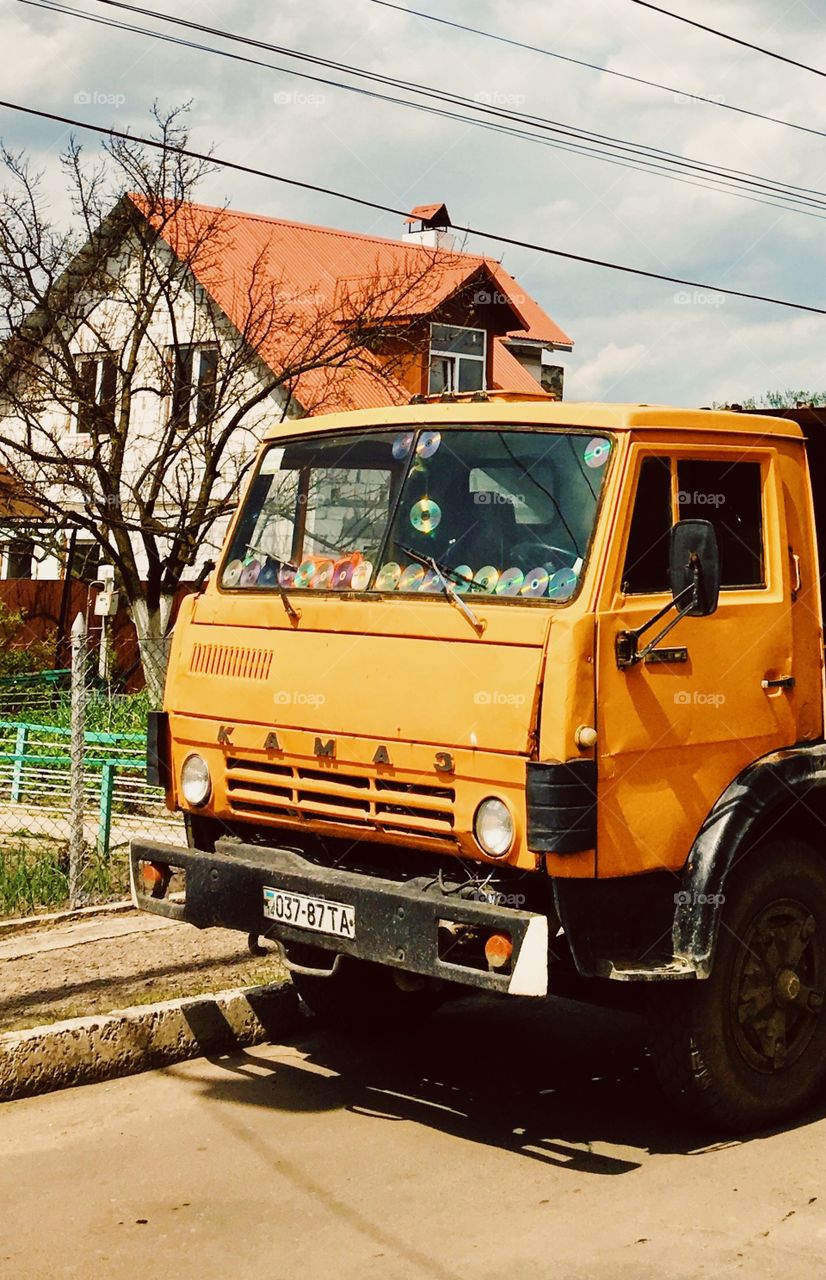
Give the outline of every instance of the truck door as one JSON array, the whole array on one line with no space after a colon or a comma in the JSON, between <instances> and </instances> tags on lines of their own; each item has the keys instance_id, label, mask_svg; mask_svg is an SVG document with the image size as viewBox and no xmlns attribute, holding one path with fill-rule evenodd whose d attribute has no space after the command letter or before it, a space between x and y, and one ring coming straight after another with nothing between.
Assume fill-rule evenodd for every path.
<instances>
[{"instance_id":1,"label":"truck door","mask_svg":"<svg viewBox=\"0 0 826 1280\"><path fill-rule=\"evenodd\" d=\"M632 450L629 476L634 493L604 586L597 627L598 876L609 876L682 866L700 825L723 790L748 762L798 740L798 694L794 686L768 683L793 678L789 551L776 450L768 447L652 449L641 445ZM715 615L683 619L648 660L623 670L616 664L615 645L618 632L643 626L669 599L668 554L672 521L694 518L711 520L720 546L722 590Z\"/></svg>"}]
</instances>

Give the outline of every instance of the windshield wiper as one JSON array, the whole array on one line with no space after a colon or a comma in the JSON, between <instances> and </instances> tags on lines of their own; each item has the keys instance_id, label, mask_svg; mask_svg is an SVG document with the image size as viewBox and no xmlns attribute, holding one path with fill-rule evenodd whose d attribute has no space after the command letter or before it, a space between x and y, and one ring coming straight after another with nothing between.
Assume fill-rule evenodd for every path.
<instances>
[{"instance_id":1,"label":"windshield wiper","mask_svg":"<svg viewBox=\"0 0 826 1280\"><path fill-rule=\"evenodd\" d=\"M272 559L278 566L275 577L275 585L286 612L293 623L297 623L301 617L301 612L292 603L280 579L280 570L283 566L297 573L299 566L288 560L283 560L273 556L249 542L246 547L265 559Z\"/></svg>"},{"instance_id":2,"label":"windshield wiper","mask_svg":"<svg viewBox=\"0 0 826 1280\"><path fill-rule=\"evenodd\" d=\"M460 610L480 637L486 629L488 623L476 615L465 602L450 581L450 576L464 583L470 582L461 575L457 575L454 570L442 565L432 557L424 556L401 544L397 544L400 550L411 559L432 570L441 584L445 596ZM473 583L472 585L481 589L480 584Z\"/></svg>"}]
</instances>

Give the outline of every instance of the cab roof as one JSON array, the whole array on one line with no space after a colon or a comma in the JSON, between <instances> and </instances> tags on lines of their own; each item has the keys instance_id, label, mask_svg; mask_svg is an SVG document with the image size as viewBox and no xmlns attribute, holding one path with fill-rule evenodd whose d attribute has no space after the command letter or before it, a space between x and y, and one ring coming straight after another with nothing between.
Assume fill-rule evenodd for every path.
<instances>
[{"instance_id":1,"label":"cab roof","mask_svg":"<svg viewBox=\"0 0 826 1280\"><path fill-rule=\"evenodd\" d=\"M688 409L662 405L558 401L543 397L517 398L506 394L481 400L467 398L448 402L427 400L401 407L387 407L280 421L265 431L265 439L359 428L367 429L385 426L448 425L508 423L534 425L583 427L619 431L673 430L681 432L729 433L802 439L804 433L796 422L764 415L726 410Z\"/></svg>"}]
</instances>

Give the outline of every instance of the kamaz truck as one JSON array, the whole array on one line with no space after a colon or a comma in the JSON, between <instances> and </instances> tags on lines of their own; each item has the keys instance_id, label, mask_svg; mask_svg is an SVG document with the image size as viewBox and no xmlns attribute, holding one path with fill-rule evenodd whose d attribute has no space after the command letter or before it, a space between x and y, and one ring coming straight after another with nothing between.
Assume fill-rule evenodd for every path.
<instances>
[{"instance_id":1,"label":"kamaz truck","mask_svg":"<svg viewBox=\"0 0 826 1280\"><path fill-rule=\"evenodd\" d=\"M185 819L187 844L134 840L131 855L134 898L140 907L202 928L222 927L277 941L300 994L314 1012L345 1023L407 1023L460 991L542 999L563 991L645 1010L655 1066L665 1090L694 1112L737 1130L780 1121L813 1101L826 1075L826 745L824 738L824 649L819 559L826 535L826 438L788 418L643 405L578 404L478 393L277 424L265 440L210 582L184 601L173 633L164 708L150 723L149 774Z\"/></svg>"}]
</instances>

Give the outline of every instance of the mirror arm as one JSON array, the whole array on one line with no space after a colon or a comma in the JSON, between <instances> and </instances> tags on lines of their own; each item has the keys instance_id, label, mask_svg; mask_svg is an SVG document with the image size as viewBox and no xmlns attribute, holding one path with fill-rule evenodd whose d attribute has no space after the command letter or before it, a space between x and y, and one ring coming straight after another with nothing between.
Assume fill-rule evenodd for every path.
<instances>
[{"instance_id":1,"label":"mirror arm","mask_svg":"<svg viewBox=\"0 0 826 1280\"><path fill-rule=\"evenodd\" d=\"M626 668L642 661L673 629L677 624L695 608L699 586L699 569L696 563L693 567L693 581L654 615L651 619L638 629L620 632L616 639L616 653L617 665L621 668ZM637 648L640 638L663 618L672 608L676 608L687 597L687 601L663 629L640 650Z\"/></svg>"}]
</instances>

